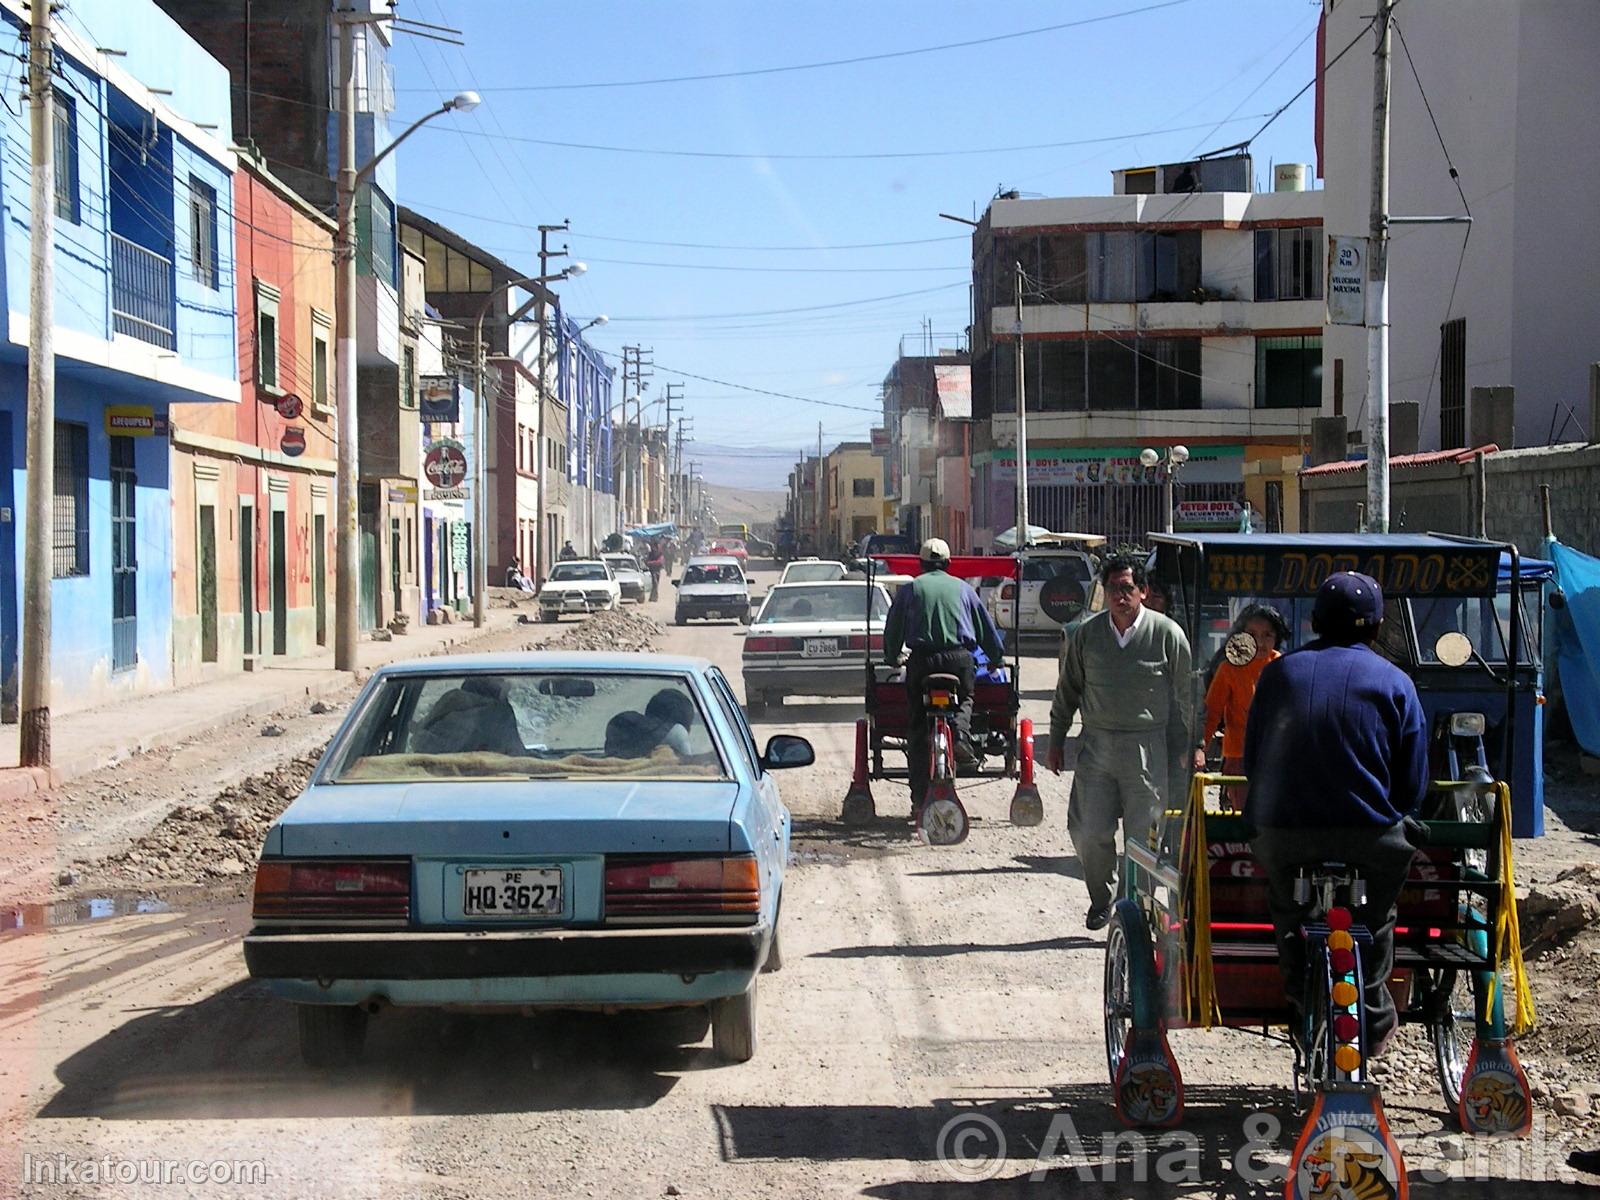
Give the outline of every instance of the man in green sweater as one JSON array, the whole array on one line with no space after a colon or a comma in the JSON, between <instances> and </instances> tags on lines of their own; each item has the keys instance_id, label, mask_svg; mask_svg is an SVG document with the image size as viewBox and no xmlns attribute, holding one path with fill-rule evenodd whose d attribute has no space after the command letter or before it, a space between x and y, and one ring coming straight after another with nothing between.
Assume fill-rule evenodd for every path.
<instances>
[{"instance_id":1,"label":"man in green sweater","mask_svg":"<svg viewBox=\"0 0 1600 1200\"><path fill-rule=\"evenodd\" d=\"M959 766L977 762L969 743L975 682L974 648L980 646L993 664L1004 658L1001 637L976 591L963 580L948 573L950 550L943 538L929 538L920 549L921 574L898 589L885 622L884 646L886 662L897 663L903 647L910 651L906 671L907 696L913 743L908 749L908 770L915 820L928 790L930 762L928 744L930 722L923 704L924 681L931 674L950 674L960 678L961 703L956 715L955 752Z\"/></svg>"},{"instance_id":2,"label":"man in green sweater","mask_svg":"<svg viewBox=\"0 0 1600 1200\"><path fill-rule=\"evenodd\" d=\"M1173 620L1145 606L1147 583L1144 562L1129 556L1112 556L1101 567L1108 608L1074 629L1067 640L1052 708L1047 767L1058 775L1064 767L1064 741L1075 716L1082 716L1082 728L1069 805L1068 830L1083 870L1090 901L1087 928L1097 931L1109 921L1117 861L1115 837L1120 818L1125 841L1147 839L1152 819L1163 811L1167 797L1183 787L1191 721L1191 650L1184 632Z\"/></svg>"}]
</instances>

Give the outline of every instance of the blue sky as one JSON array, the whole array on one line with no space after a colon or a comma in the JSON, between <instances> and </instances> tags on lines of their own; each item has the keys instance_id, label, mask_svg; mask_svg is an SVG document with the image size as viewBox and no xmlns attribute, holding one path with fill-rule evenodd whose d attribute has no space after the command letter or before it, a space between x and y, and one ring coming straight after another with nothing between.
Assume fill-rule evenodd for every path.
<instances>
[{"instance_id":1,"label":"blue sky","mask_svg":"<svg viewBox=\"0 0 1600 1200\"><path fill-rule=\"evenodd\" d=\"M484 94L478 111L437 119L400 150L400 199L532 272L539 222L572 221L567 243L590 272L561 288L569 313L612 317L588 336L617 361L624 343L653 347L656 370L647 403L681 380L708 479L746 486L779 486L802 446L859 438L874 424L878 387L907 335L916 346L927 321L943 346L967 324L968 231L937 214L976 215L1000 187L1041 195L1107 195L1111 169L1177 159L1246 139L1313 76L1318 3L1307 0L1115 0L748 3L489 0L410 0L403 15L464 30L465 49L405 36L395 46L396 127L462 87ZM1257 176L1270 186L1270 161L1313 161L1311 93L1306 94L1254 143ZM906 51L1093 19L1094 23L885 60L733 78L621 87L571 87L749 70ZM581 149L576 143L641 151L699 151L713 156ZM730 384L827 403L762 395Z\"/></svg>"}]
</instances>

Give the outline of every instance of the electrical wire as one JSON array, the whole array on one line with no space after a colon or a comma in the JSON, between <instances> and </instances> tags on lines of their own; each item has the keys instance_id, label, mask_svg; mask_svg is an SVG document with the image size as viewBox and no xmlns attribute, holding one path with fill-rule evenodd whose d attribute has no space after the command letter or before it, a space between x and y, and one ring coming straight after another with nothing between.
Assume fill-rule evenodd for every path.
<instances>
[{"instance_id":1,"label":"electrical wire","mask_svg":"<svg viewBox=\"0 0 1600 1200\"><path fill-rule=\"evenodd\" d=\"M561 91L637 87L773 75L883 61L1003 42L1111 21L1178 6L1189 0L1162 0L1162 2L1057 24L944 44L815 62L701 74L631 80L537 85L494 85L477 89L484 93ZM399 91L417 91L421 89L395 89Z\"/></svg>"},{"instance_id":2,"label":"electrical wire","mask_svg":"<svg viewBox=\"0 0 1600 1200\"><path fill-rule=\"evenodd\" d=\"M789 393L785 393L698 374L677 368L658 365L658 369L667 374L732 388L741 391L782 399L792 400L817 406L864 412L879 413L882 408L873 408L833 401L828 401Z\"/></svg>"}]
</instances>

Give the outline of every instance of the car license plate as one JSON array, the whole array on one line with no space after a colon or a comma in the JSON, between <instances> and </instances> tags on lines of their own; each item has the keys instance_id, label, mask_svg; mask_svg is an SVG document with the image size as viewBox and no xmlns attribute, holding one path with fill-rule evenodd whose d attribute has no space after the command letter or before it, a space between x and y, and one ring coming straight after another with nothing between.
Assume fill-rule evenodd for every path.
<instances>
[{"instance_id":1,"label":"car license plate","mask_svg":"<svg viewBox=\"0 0 1600 1200\"><path fill-rule=\"evenodd\" d=\"M841 653L838 638L811 638L805 640L802 652L802 658L834 658L839 657Z\"/></svg>"},{"instance_id":2,"label":"car license plate","mask_svg":"<svg viewBox=\"0 0 1600 1200\"><path fill-rule=\"evenodd\" d=\"M563 914L562 873L559 868L497 868L493 869L469 869L464 872L463 914L469 917L506 917L557 916Z\"/></svg>"}]
</instances>

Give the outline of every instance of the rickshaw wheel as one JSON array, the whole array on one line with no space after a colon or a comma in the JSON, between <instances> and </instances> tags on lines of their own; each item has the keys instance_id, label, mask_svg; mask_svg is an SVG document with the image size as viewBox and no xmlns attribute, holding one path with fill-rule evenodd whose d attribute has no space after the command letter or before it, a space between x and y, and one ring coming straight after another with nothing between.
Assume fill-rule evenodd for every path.
<instances>
[{"instance_id":1,"label":"rickshaw wheel","mask_svg":"<svg viewBox=\"0 0 1600 1200\"><path fill-rule=\"evenodd\" d=\"M945 846L957 844L965 840L969 831L967 814L961 804L952 796L932 796L924 804L917 820L919 833L931 845Z\"/></svg>"},{"instance_id":2,"label":"rickshaw wheel","mask_svg":"<svg viewBox=\"0 0 1600 1200\"><path fill-rule=\"evenodd\" d=\"M1462 1084L1476 1033L1476 993L1471 973L1449 968L1433 968L1426 970L1425 1019L1434 1054L1436 1069L1442 1096L1453 1113L1459 1108Z\"/></svg>"},{"instance_id":3,"label":"rickshaw wheel","mask_svg":"<svg viewBox=\"0 0 1600 1200\"><path fill-rule=\"evenodd\" d=\"M1152 1029L1157 1028L1155 967L1147 928L1138 906L1127 898L1115 902L1107 934L1103 995L1105 1036L1108 1072L1114 1087L1119 1064L1131 1029Z\"/></svg>"}]
</instances>

